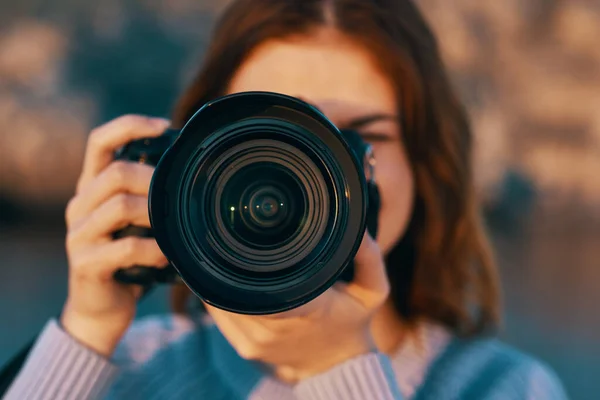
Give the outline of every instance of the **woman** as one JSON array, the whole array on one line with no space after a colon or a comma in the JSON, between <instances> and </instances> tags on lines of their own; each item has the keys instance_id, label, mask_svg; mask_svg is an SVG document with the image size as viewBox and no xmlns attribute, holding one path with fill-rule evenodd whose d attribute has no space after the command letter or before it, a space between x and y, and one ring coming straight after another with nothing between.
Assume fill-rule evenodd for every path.
<instances>
[{"instance_id":1,"label":"woman","mask_svg":"<svg viewBox=\"0 0 600 400\"><path fill-rule=\"evenodd\" d=\"M355 399L446 398L558 399L566 396L553 374L541 364L486 337L498 326L499 304L496 272L479 219L470 161L472 140L465 113L449 86L432 34L410 0L240 0L233 3L218 25L204 66L176 108L173 122L139 116L123 116L92 131L76 193L67 209L67 249L70 265L69 294L60 321L50 320L9 393L8 399L162 398L277 399ZM175 289L172 315L132 323L140 288L119 285L110 278L116 269L134 265L164 266L166 261L153 239L129 238L111 241L111 232L131 224L149 227L146 203L152 169L146 166L112 161L113 151L132 139L157 136L169 125L180 126L204 103L223 94L256 90L277 92L299 97L318 106L339 128L354 127L374 146L382 204L377 243L366 234L356 259L356 279L348 285L337 285L302 308L274 316L242 316L207 307L205 313L186 312L188 293L183 287Z\"/></svg>"}]
</instances>

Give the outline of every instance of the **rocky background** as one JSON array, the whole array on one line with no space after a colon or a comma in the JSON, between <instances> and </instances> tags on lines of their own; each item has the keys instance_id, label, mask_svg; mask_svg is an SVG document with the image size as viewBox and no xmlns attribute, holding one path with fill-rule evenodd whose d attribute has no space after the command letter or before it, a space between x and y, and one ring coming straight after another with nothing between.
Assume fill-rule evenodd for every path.
<instances>
[{"instance_id":1,"label":"rocky background","mask_svg":"<svg viewBox=\"0 0 600 400\"><path fill-rule=\"evenodd\" d=\"M478 188L485 201L486 217L495 242L506 291L506 340L548 362L559 374L574 399L593 399L600 390L600 313L596 310L600 300L600 44L600 0L509 0L485 2L477 0L418 0L436 33L456 86L469 108L477 137L476 166ZM92 127L125 112L167 116L174 99L196 69L204 51L214 18L229 1L187 0L106 0L99 2L68 0L0 0L0 322L0 364L5 360L59 308L64 298L66 269L63 246L63 208L72 193L81 163L86 136ZM164 291L160 291L142 308L141 314L165 310Z\"/></svg>"}]
</instances>

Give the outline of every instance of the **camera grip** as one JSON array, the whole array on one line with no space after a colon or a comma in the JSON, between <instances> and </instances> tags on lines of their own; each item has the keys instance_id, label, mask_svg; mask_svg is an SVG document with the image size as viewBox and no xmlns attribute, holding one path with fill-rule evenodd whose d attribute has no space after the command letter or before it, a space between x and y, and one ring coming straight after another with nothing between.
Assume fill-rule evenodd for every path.
<instances>
[{"instance_id":1,"label":"camera grip","mask_svg":"<svg viewBox=\"0 0 600 400\"><path fill-rule=\"evenodd\" d=\"M377 238L378 228L378 220L380 208L380 197L378 187L375 182L370 181L368 184L368 197L369 201L367 213L367 230L371 237L375 239Z\"/></svg>"},{"instance_id":2,"label":"camera grip","mask_svg":"<svg viewBox=\"0 0 600 400\"><path fill-rule=\"evenodd\" d=\"M172 144L180 132L175 129L167 129L161 136L153 138L141 139L130 142L121 149L115 153L115 160L120 160L145 164L156 166L167 148ZM179 277L174 268L170 264L164 268L159 268L147 266L135 266L127 268L123 268L116 271L113 276L116 281L126 284L134 284L141 285L148 289L156 283L174 283L178 281ZM129 226L113 234L113 239L117 239L130 236L135 236L145 238L153 238L154 236L151 229L142 227L133 226Z\"/></svg>"},{"instance_id":3,"label":"camera grip","mask_svg":"<svg viewBox=\"0 0 600 400\"><path fill-rule=\"evenodd\" d=\"M377 239L378 223L378 218L380 206L380 197L378 187L374 181L370 181L367 183L368 199L368 205L366 219L366 230L365 234L369 234L372 238ZM339 279L341 281L346 282L350 282L354 279L355 267L353 260L345 269Z\"/></svg>"},{"instance_id":4,"label":"camera grip","mask_svg":"<svg viewBox=\"0 0 600 400\"><path fill-rule=\"evenodd\" d=\"M113 275L113 278L120 283L141 285L147 288L157 283L176 283L179 277L174 268L170 264L164 268L160 268L143 266L136 266L118 269ZM134 226L129 226L117 232L112 237L116 239L131 236L135 236L149 238L153 237L151 229Z\"/></svg>"}]
</instances>

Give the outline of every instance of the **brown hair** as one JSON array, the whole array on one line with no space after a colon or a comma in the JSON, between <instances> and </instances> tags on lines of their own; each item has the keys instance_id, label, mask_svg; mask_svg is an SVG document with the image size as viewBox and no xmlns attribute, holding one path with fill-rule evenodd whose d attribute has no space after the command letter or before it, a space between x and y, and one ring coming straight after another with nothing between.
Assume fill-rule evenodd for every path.
<instances>
[{"instance_id":1,"label":"brown hair","mask_svg":"<svg viewBox=\"0 0 600 400\"><path fill-rule=\"evenodd\" d=\"M459 335L477 334L497 327L500 314L498 280L486 237L482 230L473 184L471 159L472 137L466 114L452 90L439 54L435 38L412 0L239 0L233 2L217 25L203 67L192 84L182 97L174 112L174 124L181 125L204 103L225 93L230 80L252 50L265 41L310 33L321 26L333 27L367 47L394 84L402 118L402 135L416 183L415 207L407 232L386 259L392 299L398 313L408 323L424 318L443 324ZM182 313L188 293L184 288L175 288L173 295L173 309Z\"/></svg>"}]
</instances>

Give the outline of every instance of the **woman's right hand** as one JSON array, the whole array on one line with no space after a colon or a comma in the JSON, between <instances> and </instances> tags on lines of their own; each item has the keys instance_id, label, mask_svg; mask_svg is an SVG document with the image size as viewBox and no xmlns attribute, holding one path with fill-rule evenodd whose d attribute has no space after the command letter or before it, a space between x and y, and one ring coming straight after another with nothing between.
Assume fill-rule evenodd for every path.
<instances>
[{"instance_id":1,"label":"woman's right hand","mask_svg":"<svg viewBox=\"0 0 600 400\"><path fill-rule=\"evenodd\" d=\"M129 115L116 119L93 130L89 137L82 172L77 185L76 195L69 202L66 212L67 235L66 246L69 264L68 297L61 316L62 327L78 341L104 356L110 356L135 316L136 302L141 293L141 286L120 284L113 279L113 273L118 269L138 265L161 267L167 266L167 261L153 238L129 237L113 240L112 233L129 225L150 227L147 202L148 191L154 167L146 165L113 160L115 150L133 140L158 136L170 125L168 120Z\"/></svg>"}]
</instances>

